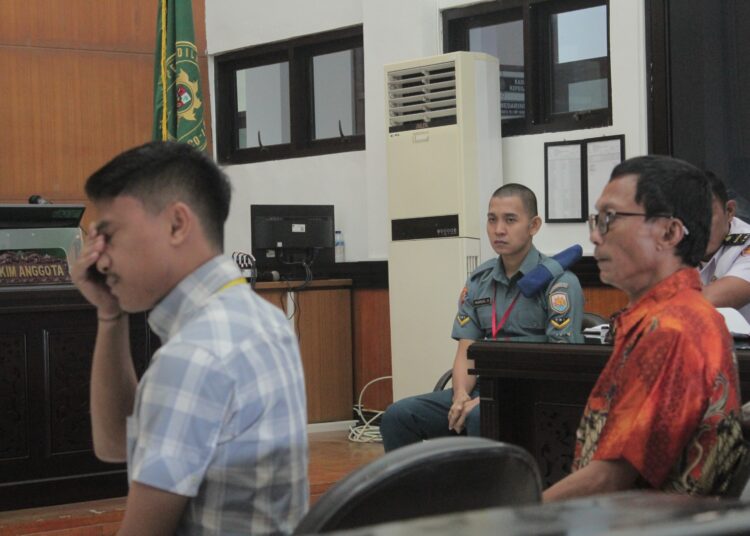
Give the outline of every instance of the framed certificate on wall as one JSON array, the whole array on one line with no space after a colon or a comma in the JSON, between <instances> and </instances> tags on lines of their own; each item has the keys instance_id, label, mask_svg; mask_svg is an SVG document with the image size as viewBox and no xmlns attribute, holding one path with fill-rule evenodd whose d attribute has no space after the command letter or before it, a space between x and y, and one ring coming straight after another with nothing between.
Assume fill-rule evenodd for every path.
<instances>
[{"instance_id":1,"label":"framed certificate on wall","mask_svg":"<svg viewBox=\"0 0 750 536\"><path fill-rule=\"evenodd\" d=\"M609 179L612 169L625 158L624 135L602 137L571 141L549 142L544 144L545 172L545 222L558 223L572 223L585 221L589 213L595 212L594 204Z\"/></svg>"}]
</instances>

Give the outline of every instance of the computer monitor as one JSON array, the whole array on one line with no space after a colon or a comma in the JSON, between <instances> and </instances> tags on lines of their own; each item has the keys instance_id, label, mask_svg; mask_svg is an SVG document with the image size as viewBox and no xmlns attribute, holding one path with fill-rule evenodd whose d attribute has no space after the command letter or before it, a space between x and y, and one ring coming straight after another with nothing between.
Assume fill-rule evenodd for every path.
<instances>
[{"instance_id":1,"label":"computer monitor","mask_svg":"<svg viewBox=\"0 0 750 536\"><path fill-rule=\"evenodd\" d=\"M334 264L334 205L251 205L251 247L259 273L274 270L286 275L294 272L306 264L319 267Z\"/></svg>"},{"instance_id":2,"label":"computer monitor","mask_svg":"<svg viewBox=\"0 0 750 536\"><path fill-rule=\"evenodd\" d=\"M62 228L75 228L79 226L81 218L85 209L84 205L68 204L0 204L0 229Z\"/></svg>"}]
</instances>

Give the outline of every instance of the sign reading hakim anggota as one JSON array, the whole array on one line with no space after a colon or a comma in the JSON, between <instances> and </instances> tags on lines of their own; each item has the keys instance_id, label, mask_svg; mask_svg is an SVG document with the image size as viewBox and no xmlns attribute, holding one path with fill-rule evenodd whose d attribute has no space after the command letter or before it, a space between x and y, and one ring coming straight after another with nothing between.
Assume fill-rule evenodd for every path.
<instances>
[{"instance_id":1,"label":"sign reading hakim anggota","mask_svg":"<svg viewBox=\"0 0 750 536\"><path fill-rule=\"evenodd\" d=\"M70 283L70 276L65 251L61 248L48 248L42 249L37 248L22 250L7 250L0 252L0 286L15 285L47 284Z\"/></svg>"},{"instance_id":2,"label":"sign reading hakim anggota","mask_svg":"<svg viewBox=\"0 0 750 536\"><path fill-rule=\"evenodd\" d=\"M153 140L174 140L190 144L201 150L206 148L206 136L203 115L204 104L200 86L200 77L198 61L198 53L195 43L192 13L192 0L159 0L159 8L157 18L157 31L156 58L154 76L154 117Z\"/></svg>"}]
</instances>

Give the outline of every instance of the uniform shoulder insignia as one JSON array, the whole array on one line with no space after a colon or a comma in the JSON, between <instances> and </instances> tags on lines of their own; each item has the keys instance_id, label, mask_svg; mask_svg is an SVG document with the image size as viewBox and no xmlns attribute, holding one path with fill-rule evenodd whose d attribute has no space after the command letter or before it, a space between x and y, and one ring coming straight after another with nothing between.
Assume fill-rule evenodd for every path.
<instances>
[{"instance_id":1,"label":"uniform shoulder insignia","mask_svg":"<svg viewBox=\"0 0 750 536\"><path fill-rule=\"evenodd\" d=\"M750 233L745 233L741 234L729 234L725 237L723 241L723 245L733 246L738 245L744 245L750 238Z\"/></svg>"},{"instance_id":2,"label":"uniform shoulder insignia","mask_svg":"<svg viewBox=\"0 0 750 536\"><path fill-rule=\"evenodd\" d=\"M571 322L571 318L566 315L562 315L558 316L550 318L550 323L553 327L553 328L557 330L561 330L568 326Z\"/></svg>"},{"instance_id":3,"label":"uniform shoulder insignia","mask_svg":"<svg viewBox=\"0 0 750 536\"><path fill-rule=\"evenodd\" d=\"M549 291L551 293L559 289L566 289L570 286L567 282L561 281L563 282L559 281L552 285Z\"/></svg>"},{"instance_id":4,"label":"uniform shoulder insignia","mask_svg":"<svg viewBox=\"0 0 750 536\"><path fill-rule=\"evenodd\" d=\"M466 325L471 319L468 315L458 314L456 318L457 323L462 327Z\"/></svg>"},{"instance_id":5,"label":"uniform shoulder insignia","mask_svg":"<svg viewBox=\"0 0 750 536\"><path fill-rule=\"evenodd\" d=\"M468 292L468 287L464 286L460 294L458 304L459 310L463 305L465 300Z\"/></svg>"},{"instance_id":6,"label":"uniform shoulder insignia","mask_svg":"<svg viewBox=\"0 0 750 536\"><path fill-rule=\"evenodd\" d=\"M560 315L567 313L570 309L570 303L568 297L567 292L561 291L557 291L549 294L549 307L556 313Z\"/></svg>"}]
</instances>

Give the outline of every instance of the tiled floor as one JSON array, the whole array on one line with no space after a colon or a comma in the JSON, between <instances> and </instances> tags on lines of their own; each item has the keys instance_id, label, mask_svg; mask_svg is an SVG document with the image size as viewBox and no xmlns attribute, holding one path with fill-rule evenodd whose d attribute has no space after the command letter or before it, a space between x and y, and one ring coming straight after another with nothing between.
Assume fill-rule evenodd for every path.
<instances>
[{"instance_id":1,"label":"tiled floor","mask_svg":"<svg viewBox=\"0 0 750 536\"><path fill-rule=\"evenodd\" d=\"M51 507L21 510L10 512L0 512L0 536L32 535L65 536L110 536L115 534L122 518L125 505L125 498L117 498ZM348 442L346 431L336 432L320 432L310 434L310 465L309 470L311 503L315 502L329 487L353 470L383 455L382 445L378 443L365 444Z\"/></svg>"}]
</instances>

